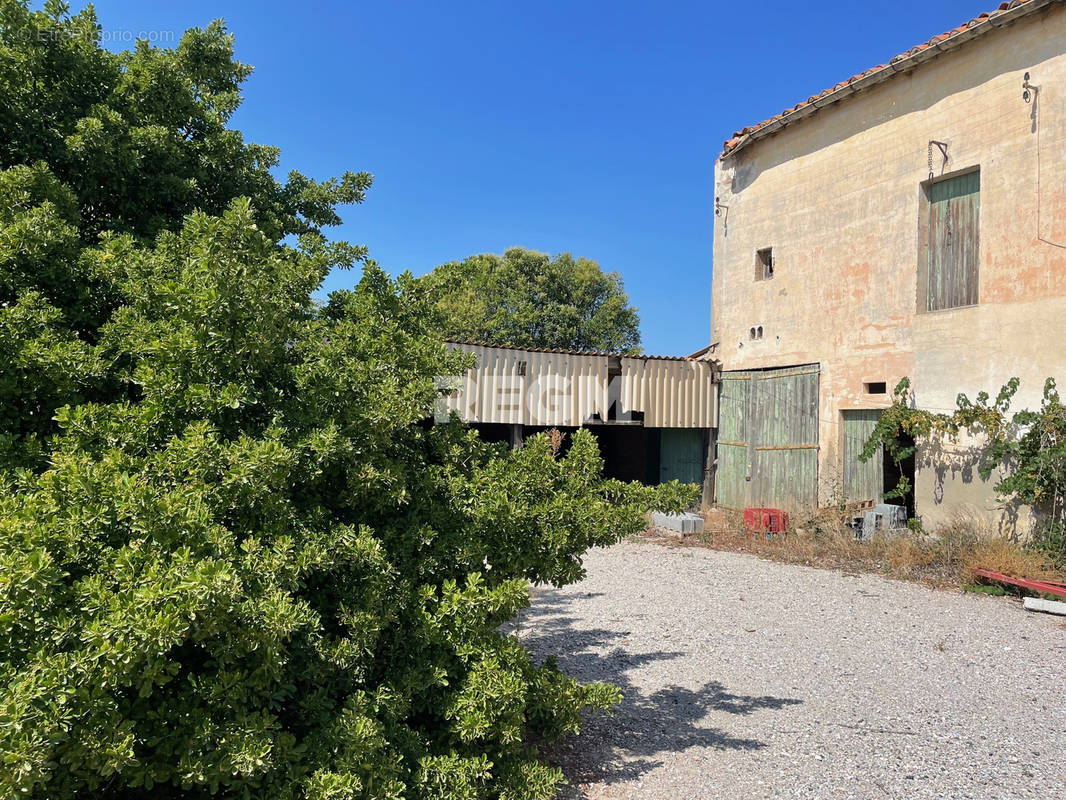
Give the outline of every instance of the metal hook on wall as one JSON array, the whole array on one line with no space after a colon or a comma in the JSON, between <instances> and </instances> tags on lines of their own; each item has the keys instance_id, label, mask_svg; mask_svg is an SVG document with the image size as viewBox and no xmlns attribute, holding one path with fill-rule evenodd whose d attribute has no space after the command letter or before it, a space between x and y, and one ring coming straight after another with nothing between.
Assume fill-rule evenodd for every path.
<instances>
[{"instance_id":1,"label":"metal hook on wall","mask_svg":"<svg viewBox=\"0 0 1066 800\"><path fill-rule=\"evenodd\" d=\"M927 163L929 175L929 180L934 180L933 161L933 147L935 146L939 149L942 156L941 175L943 173L948 163L948 143L934 140L930 140L928 144Z\"/></svg>"}]
</instances>

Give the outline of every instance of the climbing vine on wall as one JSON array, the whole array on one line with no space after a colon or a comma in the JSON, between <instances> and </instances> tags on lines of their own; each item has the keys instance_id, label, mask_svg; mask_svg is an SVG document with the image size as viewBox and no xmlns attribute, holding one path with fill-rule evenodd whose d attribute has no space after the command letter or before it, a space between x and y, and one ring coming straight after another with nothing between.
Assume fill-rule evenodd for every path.
<instances>
[{"instance_id":1,"label":"climbing vine on wall","mask_svg":"<svg viewBox=\"0 0 1066 800\"><path fill-rule=\"evenodd\" d=\"M978 468L979 475L987 481L998 468L1003 476L994 487L1000 497L1035 507L1043 514L1038 540L1060 558L1066 558L1066 543L1062 534L1066 520L1066 411L1053 378L1046 379L1039 411L1025 409L1011 413L1011 405L1020 385L1019 378L1011 378L993 399L987 392L980 392L972 402L965 394L958 394L955 410L949 414L914 408L909 378L903 378L894 389L893 403L882 415L860 457L863 462L873 457L881 446L897 464L914 454L917 442L956 441L961 433L983 438L986 443ZM911 487L904 476L890 496L903 496Z\"/></svg>"}]
</instances>

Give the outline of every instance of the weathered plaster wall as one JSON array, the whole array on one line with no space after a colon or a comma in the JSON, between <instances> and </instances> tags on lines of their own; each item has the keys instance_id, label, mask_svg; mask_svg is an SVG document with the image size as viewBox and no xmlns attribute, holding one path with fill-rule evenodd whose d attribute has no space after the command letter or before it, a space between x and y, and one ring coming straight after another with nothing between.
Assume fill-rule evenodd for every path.
<instances>
[{"instance_id":1,"label":"weathered plaster wall","mask_svg":"<svg viewBox=\"0 0 1066 800\"><path fill-rule=\"evenodd\" d=\"M712 334L725 370L821 363L819 495L826 502L840 485L841 410L885 406L891 397L864 395L864 382L885 381L890 390L902 376L910 376L919 406L950 409L958 392L996 391L1013 374L1023 379L1018 405L1037 403L1047 375L1066 377L1066 164L1066 9L1059 5L978 39L754 143L717 164L715 193L725 207L715 223ZM928 141L948 142L946 174L978 165L981 170L979 306L931 313L916 313L920 185L928 176ZM971 471L920 467L916 485L918 513L933 525L962 510L1002 517L987 486ZM776 272L771 280L755 281L755 251L773 246ZM1039 88L1035 109L1021 99L1024 72ZM749 341L751 326L763 326L763 340ZM941 174L941 156L933 149L934 172Z\"/></svg>"}]
</instances>

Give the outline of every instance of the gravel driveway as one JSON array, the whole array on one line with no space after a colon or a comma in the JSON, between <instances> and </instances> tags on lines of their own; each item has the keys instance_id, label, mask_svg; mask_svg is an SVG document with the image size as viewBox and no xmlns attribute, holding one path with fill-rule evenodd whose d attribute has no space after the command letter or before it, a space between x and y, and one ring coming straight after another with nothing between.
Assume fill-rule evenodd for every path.
<instances>
[{"instance_id":1,"label":"gravel driveway","mask_svg":"<svg viewBox=\"0 0 1066 800\"><path fill-rule=\"evenodd\" d=\"M518 621L518 633L539 657L556 656L563 668L580 679L613 681L626 697L613 716L592 715L581 734L557 746L552 755L572 782L564 797L687 800L698 798L975 798L1034 798L1048 800L1066 798L1066 634L1064 618L1026 612L1012 599L940 591L866 575L857 576L765 561L752 556L694 548L673 548L637 540L588 554L586 580L561 590L537 589L532 606Z\"/></svg>"}]
</instances>

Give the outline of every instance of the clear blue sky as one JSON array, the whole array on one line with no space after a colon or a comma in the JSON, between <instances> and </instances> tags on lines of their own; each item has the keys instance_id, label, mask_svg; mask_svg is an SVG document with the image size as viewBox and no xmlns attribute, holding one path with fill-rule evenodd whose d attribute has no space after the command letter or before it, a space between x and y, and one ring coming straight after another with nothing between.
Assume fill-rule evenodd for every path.
<instances>
[{"instance_id":1,"label":"clear blue sky","mask_svg":"<svg viewBox=\"0 0 1066 800\"><path fill-rule=\"evenodd\" d=\"M95 5L103 28L113 40L124 31L181 31L222 16L236 35L237 57L256 68L234 123L249 139L283 148L282 166L322 179L348 169L370 171L376 180L364 205L344 210L345 224L332 235L366 245L385 270L421 274L448 260L518 245L552 253L570 251L621 273L631 299L640 310L645 351L683 355L709 342L713 167L722 142L733 133L997 5L993 0L898 0L892 3L820 2L646 2L563 0L463 2L297 2L100 0ZM354 273L334 273L327 289L352 285Z\"/></svg>"}]
</instances>

